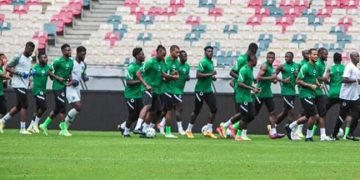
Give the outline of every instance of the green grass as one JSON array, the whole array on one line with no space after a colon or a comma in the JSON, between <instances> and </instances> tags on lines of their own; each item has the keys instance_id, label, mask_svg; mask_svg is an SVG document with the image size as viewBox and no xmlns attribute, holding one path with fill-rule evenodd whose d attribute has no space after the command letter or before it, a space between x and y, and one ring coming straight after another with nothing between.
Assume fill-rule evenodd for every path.
<instances>
[{"instance_id":1,"label":"green grass","mask_svg":"<svg viewBox=\"0 0 360 180\"><path fill-rule=\"evenodd\" d=\"M61 137L57 135L57 131L51 131L49 136L38 135L20 136L17 130L7 130L0 137L0 179L89 179L236 179L318 179L322 178L333 179L359 179L360 158L359 153L359 143L347 141L331 142L321 142L315 137L316 142L311 143L299 142L292 142L286 139L276 140L271 140L264 136L250 136L254 141L242 142L236 142L232 140L211 140L198 135L192 140L182 137L178 139L166 139L159 137L152 139L142 139L135 136L127 139L123 138L116 132L105 132L73 131L73 137Z\"/></svg>"}]
</instances>

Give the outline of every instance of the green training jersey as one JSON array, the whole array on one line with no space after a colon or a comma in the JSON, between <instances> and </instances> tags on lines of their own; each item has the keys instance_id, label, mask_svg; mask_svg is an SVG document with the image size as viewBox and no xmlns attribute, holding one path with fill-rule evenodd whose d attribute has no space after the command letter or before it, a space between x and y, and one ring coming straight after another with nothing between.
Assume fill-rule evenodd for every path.
<instances>
[{"instance_id":1,"label":"green training jersey","mask_svg":"<svg viewBox=\"0 0 360 180\"><path fill-rule=\"evenodd\" d=\"M317 69L315 64L308 63L302 66L298 75L297 79L302 80L306 83L312 84L316 84L317 74ZM299 86L299 97L302 98L314 98L315 96L315 91L307 87Z\"/></svg>"},{"instance_id":2,"label":"green training jersey","mask_svg":"<svg viewBox=\"0 0 360 180\"><path fill-rule=\"evenodd\" d=\"M261 89L261 91L255 96L262 98L273 97L272 90L271 91L271 86L272 80L259 80L259 82L257 84L257 88ZM263 76L264 77L269 77L273 75L274 71L273 66L267 62L264 62L266 63L262 63L266 66L266 70Z\"/></svg>"},{"instance_id":3,"label":"green training jersey","mask_svg":"<svg viewBox=\"0 0 360 180\"><path fill-rule=\"evenodd\" d=\"M127 85L125 88L125 93L124 91L125 98L131 99L135 99L142 98L143 89L142 85L143 87L142 83L138 83L140 84L132 85ZM133 63L128 67L127 71L126 80L138 80L136 74L140 69L142 66L142 64Z\"/></svg>"},{"instance_id":4,"label":"green training jersey","mask_svg":"<svg viewBox=\"0 0 360 180\"><path fill-rule=\"evenodd\" d=\"M158 94L163 94L167 92L168 83L171 81L166 81L164 77L163 79L162 75L161 78L160 93ZM164 73L168 74L169 70L165 62L166 61L162 61L160 62L161 68L161 72Z\"/></svg>"},{"instance_id":5,"label":"green training jersey","mask_svg":"<svg viewBox=\"0 0 360 180\"><path fill-rule=\"evenodd\" d=\"M54 74L65 79L69 79L73 70L74 62L73 58L69 57L71 58L66 59L62 56L54 60L52 65L52 69L54 72ZM65 83L59 81L55 79L53 81L52 89L55 90L61 90L65 88Z\"/></svg>"},{"instance_id":6,"label":"green training jersey","mask_svg":"<svg viewBox=\"0 0 360 180\"><path fill-rule=\"evenodd\" d=\"M48 73L50 70L50 66L46 64L43 66L37 64L33 66L32 71L34 72L35 70L36 74L33 75L33 80L32 93L34 96L38 95L42 95L46 93L46 88L48 77Z\"/></svg>"},{"instance_id":7,"label":"green training jersey","mask_svg":"<svg viewBox=\"0 0 360 180\"><path fill-rule=\"evenodd\" d=\"M178 70L179 75L179 79L176 82L176 90L177 88L176 92L179 92L174 94L180 94L180 95L184 94L184 89L186 82L187 78L189 78L190 68L189 64L185 63L186 64L181 64L180 62L179 67L179 72Z\"/></svg>"},{"instance_id":8,"label":"green training jersey","mask_svg":"<svg viewBox=\"0 0 360 180\"><path fill-rule=\"evenodd\" d=\"M296 95L296 89L295 91L296 83L296 76L295 72L297 72L299 68L299 64L298 64L294 62L290 63L284 63L283 66L281 73L282 73L282 79L285 79L290 78L290 79L289 83L281 83L281 94L284 95L288 95L292 96Z\"/></svg>"},{"instance_id":9,"label":"green training jersey","mask_svg":"<svg viewBox=\"0 0 360 180\"><path fill-rule=\"evenodd\" d=\"M302 59L299 64L299 71L300 69L303 65L308 63L310 61L306 59Z\"/></svg>"},{"instance_id":10,"label":"green training jersey","mask_svg":"<svg viewBox=\"0 0 360 180\"><path fill-rule=\"evenodd\" d=\"M253 71L253 67L251 67L247 65L245 65L240 69L238 78L237 82L241 82L251 87L254 80ZM236 103L253 102L253 98L250 89L246 89L241 87L237 87L235 91L235 99ZM238 86L238 83L235 83L235 86Z\"/></svg>"},{"instance_id":11,"label":"green training jersey","mask_svg":"<svg viewBox=\"0 0 360 180\"><path fill-rule=\"evenodd\" d=\"M244 66L247 65L247 55L246 53L241 55L237 58L235 65L232 67L232 71L239 73L240 69ZM235 90L235 89L239 86L234 85L234 92ZM238 80L234 78L234 83Z\"/></svg>"},{"instance_id":12,"label":"green training jersey","mask_svg":"<svg viewBox=\"0 0 360 180\"><path fill-rule=\"evenodd\" d=\"M195 87L195 92L201 92L208 93L213 92L212 87L212 82L213 78L214 77L210 76L209 77L198 79L196 84ZM212 60L205 57L200 61L198 68L197 66L197 71L203 73L211 73L211 75L214 71L214 68Z\"/></svg>"},{"instance_id":13,"label":"green training jersey","mask_svg":"<svg viewBox=\"0 0 360 180\"><path fill-rule=\"evenodd\" d=\"M333 98L339 98L339 95L342 84L344 70L345 68L345 66L341 64L334 64L330 69L330 77L329 88L328 97Z\"/></svg>"},{"instance_id":14,"label":"green training jersey","mask_svg":"<svg viewBox=\"0 0 360 180\"><path fill-rule=\"evenodd\" d=\"M175 70L176 71L179 72L179 67L180 63L178 59L174 59L170 56L168 56L165 58L165 62L167 67L167 73L170 75L174 75ZM179 80L170 80L172 81L168 81L166 85L166 92L173 94L179 94L181 93L177 87L177 81Z\"/></svg>"},{"instance_id":15,"label":"green training jersey","mask_svg":"<svg viewBox=\"0 0 360 180\"><path fill-rule=\"evenodd\" d=\"M4 82L3 84L4 78L2 77L0 77L0 83L1 81L0 86L0 96L3 96L4 94ZM3 74L3 68L4 67L0 66L0 74Z\"/></svg>"},{"instance_id":16,"label":"green training jersey","mask_svg":"<svg viewBox=\"0 0 360 180\"><path fill-rule=\"evenodd\" d=\"M159 61L154 57L152 57L144 63L141 69L142 74L146 83L152 87L152 92L156 93L157 94L161 94L162 92L162 87L161 89L162 81L162 74L161 76L162 70L162 66L161 61Z\"/></svg>"},{"instance_id":17,"label":"green training jersey","mask_svg":"<svg viewBox=\"0 0 360 180\"><path fill-rule=\"evenodd\" d=\"M317 77L323 77L325 72L326 68L325 62L319 58L318 58L316 62L317 72L317 74L318 72ZM320 96L324 95L324 92L323 91L319 86L316 90L316 96ZM321 84L324 82L321 80L319 80L319 83Z\"/></svg>"}]
</instances>

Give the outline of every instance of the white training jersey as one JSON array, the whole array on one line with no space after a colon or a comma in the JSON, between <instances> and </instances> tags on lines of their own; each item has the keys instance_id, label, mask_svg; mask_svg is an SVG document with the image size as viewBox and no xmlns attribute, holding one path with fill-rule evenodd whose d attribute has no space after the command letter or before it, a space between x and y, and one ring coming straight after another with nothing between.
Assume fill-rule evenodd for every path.
<instances>
[{"instance_id":1,"label":"white training jersey","mask_svg":"<svg viewBox=\"0 0 360 180\"><path fill-rule=\"evenodd\" d=\"M357 81L353 83L342 83L341 89L340 92L340 96L339 96L341 99L354 101L358 99L359 99L359 84ZM360 70L351 62L349 62L346 66L343 75L344 79L346 77L350 79L351 80L356 80L360 79Z\"/></svg>"},{"instance_id":2,"label":"white training jersey","mask_svg":"<svg viewBox=\"0 0 360 180\"><path fill-rule=\"evenodd\" d=\"M27 57L22 54L13 58L11 62L7 65L15 70L15 72L24 73L28 73L29 75L32 65L32 57ZM29 84L29 77L25 78L21 76L14 74L11 80L11 86L14 88L28 88Z\"/></svg>"},{"instance_id":3,"label":"white training jersey","mask_svg":"<svg viewBox=\"0 0 360 180\"><path fill-rule=\"evenodd\" d=\"M74 59L74 64L72 72L72 79L74 79L80 81L83 73L84 73L86 67L84 62L81 61L80 63L75 60Z\"/></svg>"}]
</instances>

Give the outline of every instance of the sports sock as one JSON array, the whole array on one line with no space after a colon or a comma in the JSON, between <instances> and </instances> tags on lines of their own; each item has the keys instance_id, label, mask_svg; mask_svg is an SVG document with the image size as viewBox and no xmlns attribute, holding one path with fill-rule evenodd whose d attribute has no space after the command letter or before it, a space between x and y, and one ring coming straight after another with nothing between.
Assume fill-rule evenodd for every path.
<instances>
[{"instance_id":1,"label":"sports sock","mask_svg":"<svg viewBox=\"0 0 360 180\"><path fill-rule=\"evenodd\" d=\"M155 124L154 123L150 123L150 127L153 128L155 127Z\"/></svg>"},{"instance_id":2,"label":"sports sock","mask_svg":"<svg viewBox=\"0 0 360 180\"><path fill-rule=\"evenodd\" d=\"M289 127L290 129L295 130L295 129L297 126L297 122L295 121L293 122L289 125Z\"/></svg>"},{"instance_id":3,"label":"sports sock","mask_svg":"<svg viewBox=\"0 0 360 180\"><path fill-rule=\"evenodd\" d=\"M192 132L193 124L189 123L187 128L187 132L188 131Z\"/></svg>"},{"instance_id":4,"label":"sports sock","mask_svg":"<svg viewBox=\"0 0 360 180\"><path fill-rule=\"evenodd\" d=\"M60 129L63 130L67 130L67 124L65 122L61 122L60 125Z\"/></svg>"},{"instance_id":5,"label":"sports sock","mask_svg":"<svg viewBox=\"0 0 360 180\"><path fill-rule=\"evenodd\" d=\"M345 131L344 137L347 137L349 135L350 129L351 128L347 127L346 126Z\"/></svg>"},{"instance_id":6,"label":"sports sock","mask_svg":"<svg viewBox=\"0 0 360 180\"><path fill-rule=\"evenodd\" d=\"M246 137L247 135L247 129L243 129L242 132L242 137Z\"/></svg>"},{"instance_id":7,"label":"sports sock","mask_svg":"<svg viewBox=\"0 0 360 180\"><path fill-rule=\"evenodd\" d=\"M322 136L326 136L326 132L325 128L320 128L320 135Z\"/></svg>"},{"instance_id":8,"label":"sports sock","mask_svg":"<svg viewBox=\"0 0 360 180\"><path fill-rule=\"evenodd\" d=\"M238 129L236 135L236 137L238 137L242 136L242 130Z\"/></svg>"},{"instance_id":9,"label":"sports sock","mask_svg":"<svg viewBox=\"0 0 360 180\"><path fill-rule=\"evenodd\" d=\"M146 132L146 131L150 126L150 124L144 123L143 126L143 130L141 131L145 132Z\"/></svg>"},{"instance_id":10,"label":"sports sock","mask_svg":"<svg viewBox=\"0 0 360 180\"><path fill-rule=\"evenodd\" d=\"M20 125L20 130L25 130L26 126L26 122L22 122L21 120Z\"/></svg>"},{"instance_id":11,"label":"sports sock","mask_svg":"<svg viewBox=\"0 0 360 180\"><path fill-rule=\"evenodd\" d=\"M339 117L336 121L336 122L333 133L333 137L337 137L337 135L341 126L342 126L343 122L341 119L342 119L340 116Z\"/></svg>"},{"instance_id":12,"label":"sports sock","mask_svg":"<svg viewBox=\"0 0 360 180\"><path fill-rule=\"evenodd\" d=\"M142 124L144 120L142 118L138 118L135 128L135 130L139 130L140 129Z\"/></svg>"},{"instance_id":13,"label":"sports sock","mask_svg":"<svg viewBox=\"0 0 360 180\"><path fill-rule=\"evenodd\" d=\"M213 132L213 124L209 123L207 125L207 129L209 132Z\"/></svg>"},{"instance_id":14,"label":"sports sock","mask_svg":"<svg viewBox=\"0 0 360 180\"><path fill-rule=\"evenodd\" d=\"M307 129L306 134L306 138L312 138L312 130Z\"/></svg>"},{"instance_id":15,"label":"sports sock","mask_svg":"<svg viewBox=\"0 0 360 180\"><path fill-rule=\"evenodd\" d=\"M170 135L171 133L171 126L166 126L165 129L165 133L166 135Z\"/></svg>"},{"instance_id":16,"label":"sports sock","mask_svg":"<svg viewBox=\"0 0 360 180\"><path fill-rule=\"evenodd\" d=\"M238 122L234 124L233 123L233 127L234 129L238 129L240 124L240 121Z\"/></svg>"},{"instance_id":17,"label":"sports sock","mask_svg":"<svg viewBox=\"0 0 360 180\"><path fill-rule=\"evenodd\" d=\"M13 117L8 113L2 118L3 122L4 123L5 123Z\"/></svg>"},{"instance_id":18,"label":"sports sock","mask_svg":"<svg viewBox=\"0 0 360 180\"><path fill-rule=\"evenodd\" d=\"M74 119L75 121L76 116L79 112L74 108L72 108L68 113L65 118L65 122L67 125L68 126L73 123Z\"/></svg>"},{"instance_id":19,"label":"sports sock","mask_svg":"<svg viewBox=\"0 0 360 180\"><path fill-rule=\"evenodd\" d=\"M38 125L41 118L37 116L36 116L34 121L34 125Z\"/></svg>"},{"instance_id":20,"label":"sports sock","mask_svg":"<svg viewBox=\"0 0 360 180\"><path fill-rule=\"evenodd\" d=\"M125 127L124 130L123 136L124 135L128 135L129 133L129 128Z\"/></svg>"},{"instance_id":21,"label":"sports sock","mask_svg":"<svg viewBox=\"0 0 360 180\"><path fill-rule=\"evenodd\" d=\"M160 126L165 126L166 121L165 117L163 117L160 123Z\"/></svg>"},{"instance_id":22,"label":"sports sock","mask_svg":"<svg viewBox=\"0 0 360 180\"><path fill-rule=\"evenodd\" d=\"M47 117L43 124L44 124L47 128L50 123L51 125L52 119L49 117Z\"/></svg>"},{"instance_id":23,"label":"sports sock","mask_svg":"<svg viewBox=\"0 0 360 180\"><path fill-rule=\"evenodd\" d=\"M317 126L318 125L313 125L312 132L314 136L316 134Z\"/></svg>"},{"instance_id":24,"label":"sports sock","mask_svg":"<svg viewBox=\"0 0 360 180\"><path fill-rule=\"evenodd\" d=\"M224 127L227 128L232 124L231 120L229 120L224 123Z\"/></svg>"},{"instance_id":25,"label":"sports sock","mask_svg":"<svg viewBox=\"0 0 360 180\"><path fill-rule=\"evenodd\" d=\"M182 122L180 121L177 122L178 129L179 131L183 131Z\"/></svg>"},{"instance_id":26,"label":"sports sock","mask_svg":"<svg viewBox=\"0 0 360 180\"><path fill-rule=\"evenodd\" d=\"M126 125L126 121L122 122L124 123L121 123L120 127L121 129L125 129Z\"/></svg>"},{"instance_id":27,"label":"sports sock","mask_svg":"<svg viewBox=\"0 0 360 180\"><path fill-rule=\"evenodd\" d=\"M276 134L276 128L272 128L270 132L270 135L272 135Z\"/></svg>"},{"instance_id":28,"label":"sports sock","mask_svg":"<svg viewBox=\"0 0 360 180\"><path fill-rule=\"evenodd\" d=\"M303 128L303 124L299 124L301 125L298 125L297 130L302 132Z\"/></svg>"}]
</instances>

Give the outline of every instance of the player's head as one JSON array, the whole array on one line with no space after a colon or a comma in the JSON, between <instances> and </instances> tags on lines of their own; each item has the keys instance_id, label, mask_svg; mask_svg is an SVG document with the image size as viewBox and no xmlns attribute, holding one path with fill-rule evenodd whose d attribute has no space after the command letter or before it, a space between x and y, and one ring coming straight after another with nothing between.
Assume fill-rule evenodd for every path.
<instances>
[{"instance_id":1,"label":"player's head","mask_svg":"<svg viewBox=\"0 0 360 180\"><path fill-rule=\"evenodd\" d=\"M350 54L350 58L353 64L357 65L359 62L359 53L357 52L353 52Z\"/></svg>"},{"instance_id":2,"label":"player's head","mask_svg":"<svg viewBox=\"0 0 360 180\"><path fill-rule=\"evenodd\" d=\"M4 53L0 53L0 66L2 66L7 63L7 58L5 54Z\"/></svg>"},{"instance_id":3,"label":"player's head","mask_svg":"<svg viewBox=\"0 0 360 180\"><path fill-rule=\"evenodd\" d=\"M255 54L250 54L250 56L249 54L247 58L248 60L248 65L251 67L255 67L257 63L257 58Z\"/></svg>"},{"instance_id":4,"label":"player's head","mask_svg":"<svg viewBox=\"0 0 360 180\"><path fill-rule=\"evenodd\" d=\"M70 45L65 43L65 44L62 45L61 48L62 53L65 58L70 58L71 56L71 49Z\"/></svg>"},{"instance_id":5,"label":"player's head","mask_svg":"<svg viewBox=\"0 0 360 180\"><path fill-rule=\"evenodd\" d=\"M256 54L256 53L258 49L258 45L255 43L250 43L248 47L248 52L253 53L251 54Z\"/></svg>"},{"instance_id":6,"label":"player's head","mask_svg":"<svg viewBox=\"0 0 360 180\"><path fill-rule=\"evenodd\" d=\"M35 44L32 42L30 41L26 43L24 53L23 53L26 57L30 57L32 54L35 48Z\"/></svg>"},{"instance_id":7,"label":"player's head","mask_svg":"<svg viewBox=\"0 0 360 180\"><path fill-rule=\"evenodd\" d=\"M286 52L285 56L285 60L288 64L289 63L293 62L293 58L294 56L293 52L287 51L289 52Z\"/></svg>"},{"instance_id":8,"label":"player's head","mask_svg":"<svg viewBox=\"0 0 360 180\"><path fill-rule=\"evenodd\" d=\"M179 55L180 61L181 63L185 63L187 60L187 55L186 51L182 50L181 50L179 54L181 55Z\"/></svg>"},{"instance_id":9,"label":"player's head","mask_svg":"<svg viewBox=\"0 0 360 180\"><path fill-rule=\"evenodd\" d=\"M179 46L175 45L172 45L170 48L170 55L173 59L177 59L179 56L180 49Z\"/></svg>"},{"instance_id":10,"label":"player's head","mask_svg":"<svg viewBox=\"0 0 360 180\"><path fill-rule=\"evenodd\" d=\"M334 63L336 64L340 64L342 60L342 55L341 54L336 52L335 54L334 52L333 59Z\"/></svg>"},{"instance_id":11,"label":"player's head","mask_svg":"<svg viewBox=\"0 0 360 180\"><path fill-rule=\"evenodd\" d=\"M316 61L318 57L318 53L316 49L315 48L311 48L310 50L309 48L309 61L316 62Z\"/></svg>"},{"instance_id":12,"label":"player's head","mask_svg":"<svg viewBox=\"0 0 360 180\"><path fill-rule=\"evenodd\" d=\"M302 53L303 59L309 60L309 50L303 50Z\"/></svg>"},{"instance_id":13,"label":"player's head","mask_svg":"<svg viewBox=\"0 0 360 180\"><path fill-rule=\"evenodd\" d=\"M48 58L46 54L44 53L39 53L38 56L39 64L47 64L48 60Z\"/></svg>"},{"instance_id":14,"label":"player's head","mask_svg":"<svg viewBox=\"0 0 360 180\"><path fill-rule=\"evenodd\" d=\"M209 58L207 59L212 59L213 55L213 47L211 46L206 46L204 49L204 53L205 57Z\"/></svg>"},{"instance_id":15,"label":"player's head","mask_svg":"<svg viewBox=\"0 0 360 180\"><path fill-rule=\"evenodd\" d=\"M156 58L159 60L164 60L165 56L166 56L166 50L164 46L160 45L158 45L156 49Z\"/></svg>"},{"instance_id":16,"label":"player's head","mask_svg":"<svg viewBox=\"0 0 360 180\"><path fill-rule=\"evenodd\" d=\"M145 56L142 48L140 47L136 47L135 49L134 47L132 54L133 56L137 61L144 62L145 58Z\"/></svg>"},{"instance_id":17,"label":"player's head","mask_svg":"<svg viewBox=\"0 0 360 180\"><path fill-rule=\"evenodd\" d=\"M86 48L83 46L79 46L78 48L77 46L76 53L76 59L80 61L84 61L86 56Z\"/></svg>"},{"instance_id":18,"label":"player's head","mask_svg":"<svg viewBox=\"0 0 360 180\"><path fill-rule=\"evenodd\" d=\"M328 50L325 48L321 48L319 49L318 50L318 56L321 60L326 61L327 61L328 55Z\"/></svg>"},{"instance_id":19,"label":"player's head","mask_svg":"<svg viewBox=\"0 0 360 180\"><path fill-rule=\"evenodd\" d=\"M275 60L275 53L273 51L269 51L266 56L267 61L269 64L273 64L273 63Z\"/></svg>"}]
</instances>

